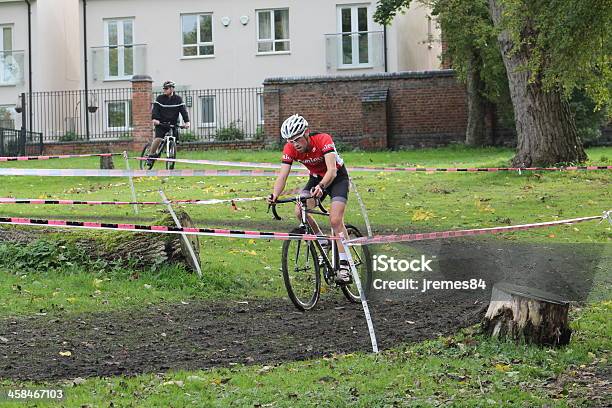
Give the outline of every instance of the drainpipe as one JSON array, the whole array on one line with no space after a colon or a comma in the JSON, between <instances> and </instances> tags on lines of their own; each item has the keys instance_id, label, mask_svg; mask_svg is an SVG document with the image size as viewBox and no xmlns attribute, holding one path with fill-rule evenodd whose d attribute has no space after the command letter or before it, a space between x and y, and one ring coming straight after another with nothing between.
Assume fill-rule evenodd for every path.
<instances>
[{"instance_id":1,"label":"drainpipe","mask_svg":"<svg viewBox=\"0 0 612 408\"><path fill-rule=\"evenodd\" d=\"M384 51L384 67L385 73L388 72L387 53L388 53L387 42L387 26L386 23L383 27L383 31Z\"/></svg>"},{"instance_id":2,"label":"drainpipe","mask_svg":"<svg viewBox=\"0 0 612 408\"><path fill-rule=\"evenodd\" d=\"M88 111L87 109L89 105L88 100L88 69L87 46L87 15L86 10L87 4L87 0L83 0L83 42L84 72L84 92L85 102L84 107L86 127L86 140L90 140L90 127Z\"/></svg>"},{"instance_id":3,"label":"drainpipe","mask_svg":"<svg viewBox=\"0 0 612 408\"><path fill-rule=\"evenodd\" d=\"M32 131L33 122L32 95L33 90L32 86L33 82L32 77L32 44L31 21L31 5L30 0L24 0L27 4L28 16L28 79L29 101L29 119L29 123L28 130Z\"/></svg>"}]
</instances>

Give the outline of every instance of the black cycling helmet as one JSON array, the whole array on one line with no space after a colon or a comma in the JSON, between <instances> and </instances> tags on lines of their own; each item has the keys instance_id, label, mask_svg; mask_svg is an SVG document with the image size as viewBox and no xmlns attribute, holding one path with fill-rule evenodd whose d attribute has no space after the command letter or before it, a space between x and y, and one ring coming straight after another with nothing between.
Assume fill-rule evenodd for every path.
<instances>
[{"instance_id":1,"label":"black cycling helmet","mask_svg":"<svg viewBox=\"0 0 612 408\"><path fill-rule=\"evenodd\" d=\"M163 83L163 88L167 88L170 87L175 88L176 85L174 81L168 80Z\"/></svg>"}]
</instances>

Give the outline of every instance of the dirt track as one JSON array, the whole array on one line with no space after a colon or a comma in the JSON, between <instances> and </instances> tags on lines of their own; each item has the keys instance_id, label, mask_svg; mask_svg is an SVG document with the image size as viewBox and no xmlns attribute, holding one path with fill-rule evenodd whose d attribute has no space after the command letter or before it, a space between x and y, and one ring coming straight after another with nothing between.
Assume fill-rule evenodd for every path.
<instances>
[{"instance_id":1,"label":"dirt track","mask_svg":"<svg viewBox=\"0 0 612 408\"><path fill-rule=\"evenodd\" d=\"M9 342L0 342L0 378L27 380L43 380L94 376L131 375L148 372L159 372L171 369L196 369L240 363L267 363L314 358L335 353L372 350L361 304L349 304L337 292L332 299L323 300L317 310L306 313L297 312L286 300L251 301L247 304L198 302L152 308L133 313L112 313L83 315L67 321L43 316L0 320L0 332ZM380 346L386 348L405 342L416 341L456 331L458 327L470 325L477 322L484 306L470 300L460 303L419 297L410 302L384 301L371 304L371 308ZM71 357L60 357L60 351L71 351Z\"/></svg>"}]
</instances>

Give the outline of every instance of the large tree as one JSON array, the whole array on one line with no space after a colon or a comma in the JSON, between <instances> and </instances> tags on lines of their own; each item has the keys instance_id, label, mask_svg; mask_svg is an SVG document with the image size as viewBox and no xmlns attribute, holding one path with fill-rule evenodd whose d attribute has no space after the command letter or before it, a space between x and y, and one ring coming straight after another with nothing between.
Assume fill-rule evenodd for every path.
<instances>
[{"instance_id":1,"label":"large tree","mask_svg":"<svg viewBox=\"0 0 612 408\"><path fill-rule=\"evenodd\" d=\"M612 80L612 69L610 63L612 7L611 0L539 0L487 0L490 18L493 22L506 71L516 122L518 145L513 164L519 166L541 165L563 162L580 162L587 158L578 135L568 100L574 90L580 89L600 107L610 106L610 91ZM380 0L377 13L392 15L410 4L410 0ZM449 7L443 3L449 0L432 0L434 7ZM463 0L465 4L482 3L483 0Z\"/></svg>"},{"instance_id":2,"label":"large tree","mask_svg":"<svg viewBox=\"0 0 612 408\"><path fill-rule=\"evenodd\" d=\"M492 139L485 124L485 116L492 111L492 104L498 105L506 116L512 116L505 70L496 42L496 34L489 14L487 0L470 1L460 0L414 0L418 3L429 6L441 27L446 47L443 59L451 61L460 81L466 84L468 108L468 120L465 139L466 144L473 146L483 146L491 143ZM374 19L380 23L388 25L398 12L402 12L410 6L412 0L381 0L378 4Z\"/></svg>"}]
</instances>

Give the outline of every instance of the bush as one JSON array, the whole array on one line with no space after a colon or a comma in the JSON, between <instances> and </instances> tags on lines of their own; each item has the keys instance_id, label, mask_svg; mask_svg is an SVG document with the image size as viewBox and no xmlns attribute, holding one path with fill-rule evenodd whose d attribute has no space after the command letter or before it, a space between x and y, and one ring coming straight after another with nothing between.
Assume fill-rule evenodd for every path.
<instances>
[{"instance_id":1,"label":"bush","mask_svg":"<svg viewBox=\"0 0 612 408\"><path fill-rule=\"evenodd\" d=\"M199 140L199 139L194 133L190 132L184 132L179 135L179 141L184 142L194 142Z\"/></svg>"},{"instance_id":2,"label":"bush","mask_svg":"<svg viewBox=\"0 0 612 408\"><path fill-rule=\"evenodd\" d=\"M59 141L62 142L76 141L80 139L79 135L72 131L67 131L64 135L60 136Z\"/></svg>"},{"instance_id":3,"label":"bush","mask_svg":"<svg viewBox=\"0 0 612 408\"><path fill-rule=\"evenodd\" d=\"M217 131L216 136L216 141L226 141L239 140L243 140L245 136L243 130L237 126L237 121L232 121L228 127L222 128Z\"/></svg>"},{"instance_id":4,"label":"bush","mask_svg":"<svg viewBox=\"0 0 612 408\"><path fill-rule=\"evenodd\" d=\"M578 135L585 146L596 145L602 135L601 131L601 127L605 125L608 120L606 107L603 107L599 110L595 110L596 105L594 101L589 98L583 91L575 91L570 101L570 105L571 109L574 114Z\"/></svg>"}]
</instances>

